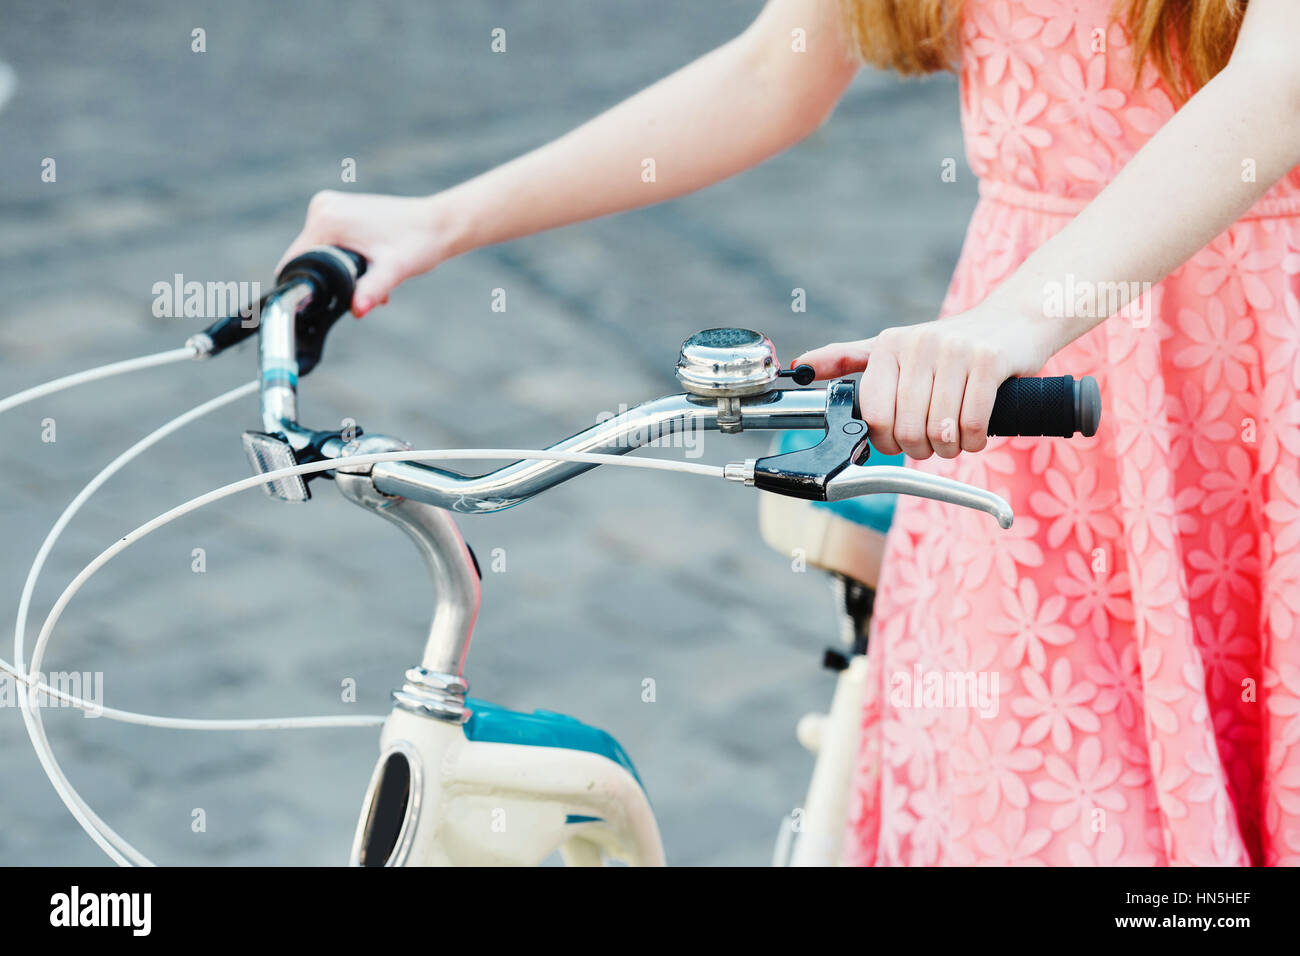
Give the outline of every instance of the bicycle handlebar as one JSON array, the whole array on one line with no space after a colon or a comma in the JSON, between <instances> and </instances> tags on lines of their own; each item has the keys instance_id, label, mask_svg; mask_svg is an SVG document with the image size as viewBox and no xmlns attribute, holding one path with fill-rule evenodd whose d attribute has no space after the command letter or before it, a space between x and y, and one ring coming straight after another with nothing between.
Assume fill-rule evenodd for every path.
<instances>
[{"instance_id":1,"label":"bicycle handlebar","mask_svg":"<svg viewBox=\"0 0 1300 956\"><path fill-rule=\"evenodd\" d=\"M409 498L461 513L490 513L510 508L560 483L596 467L592 464L526 459L480 476L468 476L417 463L401 462L376 464L371 473L376 490L389 496ZM662 397L639 405L553 445L545 450L625 454L656 440L694 431L720 431L718 404L694 395L681 394ZM826 389L783 389L741 400L744 428L751 430L775 430L825 427Z\"/></svg>"},{"instance_id":2,"label":"bicycle handlebar","mask_svg":"<svg viewBox=\"0 0 1300 956\"><path fill-rule=\"evenodd\" d=\"M668 396L636 406L547 449L622 454L655 440L690 430L736 431L814 428L827 430L822 442L813 448L728 466L728 477L790 496L830 501L879 491L914 494L985 510L1008 527L1011 511L1003 500L987 492L918 471L861 466L869 450L866 426L857 411L857 381L844 379L823 388L775 388L780 367L769 338L747 330L717 329L699 333L684 345L677 372L690 393ZM355 280L365 271L364 258L347 250L322 246L292 260L279 275L277 288L263 300L259 320L263 432L245 432L245 445L255 470L262 473L291 464L357 454L360 442L346 442L338 432L316 432L298 425L296 403L297 379L318 364L327 332L350 305ZM509 508L591 468L594 464L551 460L524 460L476 477L411 462L384 462L369 471L375 490L385 496L408 498L460 513L487 513ZM989 435L1090 436L1097 432L1101 398L1094 378L1011 378L1000 387L988 430ZM252 333L223 319L195 338L202 354L215 354ZM300 480L267 491L278 497L301 501L310 496Z\"/></svg>"}]
</instances>

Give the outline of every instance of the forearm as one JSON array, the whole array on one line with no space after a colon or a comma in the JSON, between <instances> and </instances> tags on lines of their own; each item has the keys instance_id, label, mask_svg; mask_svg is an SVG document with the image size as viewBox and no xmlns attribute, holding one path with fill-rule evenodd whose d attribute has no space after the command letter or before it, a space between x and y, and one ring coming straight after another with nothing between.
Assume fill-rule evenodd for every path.
<instances>
[{"instance_id":1,"label":"forearm","mask_svg":"<svg viewBox=\"0 0 1300 956\"><path fill-rule=\"evenodd\" d=\"M985 301L985 307L1055 323L1049 337L1053 353L1109 317L1105 314L1062 317L1044 314L1048 290L1085 282L1137 289L1164 278L1243 214L1281 177L1300 162L1300 99L1293 85L1264 63L1233 63L1196 94L1137 154L1117 176L1075 219L1037 250Z\"/></svg>"},{"instance_id":2,"label":"forearm","mask_svg":"<svg viewBox=\"0 0 1300 956\"><path fill-rule=\"evenodd\" d=\"M556 227L681 196L742 171L801 140L828 115L856 69L844 52L833 4L814 0L775 0L745 33L558 139L431 199L435 216L448 236L451 255ZM791 29L807 30L807 53L791 50Z\"/></svg>"}]
</instances>

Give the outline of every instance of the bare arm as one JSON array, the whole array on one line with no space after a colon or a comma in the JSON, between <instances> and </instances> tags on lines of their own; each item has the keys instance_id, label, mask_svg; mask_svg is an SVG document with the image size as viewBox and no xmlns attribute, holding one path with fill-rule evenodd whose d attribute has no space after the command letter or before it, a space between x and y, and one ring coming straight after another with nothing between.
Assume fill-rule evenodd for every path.
<instances>
[{"instance_id":1,"label":"bare arm","mask_svg":"<svg viewBox=\"0 0 1300 956\"><path fill-rule=\"evenodd\" d=\"M829 115L857 69L843 42L836 4L822 0L771 0L746 32L569 133L514 160L435 196L415 199L327 192L313 198L303 231L285 254L284 261L311 245L333 242L356 249L371 259L371 268L358 286L353 305L358 316L384 301L398 283L462 252L536 232L677 197L745 170L806 137ZM795 30L804 31L806 52L796 52Z\"/></svg>"},{"instance_id":2,"label":"bare arm","mask_svg":"<svg viewBox=\"0 0 1300 956\"><path fill-rule=\"evenodd\" d=\"M912 327L887 330L873 339L829 345L803 356L824 378L864 369L862 407L880 450L922 459L935 452L944 457L982 449L997 387L1007 376L1035 374L1051 355L1105 320L1106 316L1061 318L1044 316L1044 291L1048 283L1064 283L1067 275L1099 283L1157 282L1230 225L1300 160L1300 59L1293 46L1300 33L1300 5L1293 0L1251 0L1229 66L1193 96L1076 218L1038 249L978 307L957 316ZM1243 182L1242 162L1256 162L1256 181Z\"/></svg>"},{"instance_id":3,"label":"bare arm","mask_svg":"<svg viewBox=\"0 0 1300 956\"><path fill-rule=\"evenodd\" d=\"M1295 46L1300 37L1300 5L1291 0L1255 0L1249 5L1230 64L1187 103L1074 220L1033 253L989 299L992 307L1041 314L1045 283L1063 281L1067 273L1094 281L1159 282L1240 217L1277 181L1300 162L1300 55ZM1099 324L1106 316L1061 320L1047 344L1053 353ZM1248 159L1257 164L1253 181L1243 181L1243 164Z\"/></svg>"}]
</instances>

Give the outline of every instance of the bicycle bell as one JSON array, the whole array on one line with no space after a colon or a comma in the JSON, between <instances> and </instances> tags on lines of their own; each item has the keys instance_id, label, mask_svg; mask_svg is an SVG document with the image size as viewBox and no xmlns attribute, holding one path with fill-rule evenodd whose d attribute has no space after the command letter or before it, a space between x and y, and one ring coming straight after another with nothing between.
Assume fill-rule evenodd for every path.
<instances>
[{"instance_id":1,"label":"bicycle bell","mask_svg":"<svg viewBox=\"0 0 1300 956\"><path fill-rule=\"evenodd\" d=\"M773 343L767 336L752 330L737 328L712 328L695 333L683 343L676 367L676 376L687 392L700 397L718 399L718 427L725 432L737 432L741 430L739 398L764 393L772 389L781 369Z\"/></svg>"}]
</instances>

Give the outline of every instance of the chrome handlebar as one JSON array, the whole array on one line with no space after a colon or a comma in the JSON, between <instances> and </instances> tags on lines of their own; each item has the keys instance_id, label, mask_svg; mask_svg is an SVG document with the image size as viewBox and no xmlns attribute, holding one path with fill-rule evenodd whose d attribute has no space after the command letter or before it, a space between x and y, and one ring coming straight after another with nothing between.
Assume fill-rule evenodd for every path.
<instances>
[{"instance_id":1,"label":"chrome handlebar","mask_svg":"<svg viewBox=\"0 0 1300 956\"><path fill-rule=\"evenodd\" d=\"M409 498L461 513L490 513L510 508L562 482L597 467L591 464L548 460L523 460L480 476L467 476L411 461L375 464L371 473L375 489L390 496ZM546 450L624 454L660 438L693 431L719 431L718 402L680 393L643 403L552 446ZM825 428L825 389L775 391L740 401L743 427L753 429Z\"/></svg>"},{"instance_id":2,"label":"chrome handlebar","mask_svg":"<svg viewBox=\"0 0 1300 956\"><path fill-rule=\"evenodd\" d=\"M844 418L846 381L824 388L775 388L780 367L769 339L745 330L709 330L687 341L678 363L679 378L692 391L645 402L551 446L547 450L624 454L652 441L688 431L736 432L746 430L824 429ZM342 265L355 254L324 247L306 254L314 273L289 275L294 262L281 275L281 284L262 304L258 331L263 432L245 432L244 443L254 470L261 473L305 461L359 454L360 441L347 442L341 434L306 429L296 420L301 330L305 315L327 299L332 309L346 310L351 295ZM380 496L408 499L467 515L506 510L596 466L589 463L525 459L476 477L415 462L383 462L362 470ZM786 491L772 473L759 475L764 489L833 501L877 493L908 494L952 503L992 514L1005 529L1013 521L1010 506L995 494L942 477L906 468L860 465L854 452L823 473L815 495ZM268 493L287 500L307 500L307 486L299 479L268 484ZM754 484L755 462L729 464L726 477ZM366 435L368 445L377 440L397 442L384 436ZM316 358L324 336L321 330L314 343ZM324 329L338 316L327 316Z\"/></svg>"}]
</instances>

